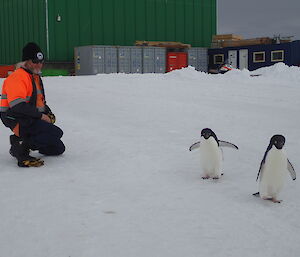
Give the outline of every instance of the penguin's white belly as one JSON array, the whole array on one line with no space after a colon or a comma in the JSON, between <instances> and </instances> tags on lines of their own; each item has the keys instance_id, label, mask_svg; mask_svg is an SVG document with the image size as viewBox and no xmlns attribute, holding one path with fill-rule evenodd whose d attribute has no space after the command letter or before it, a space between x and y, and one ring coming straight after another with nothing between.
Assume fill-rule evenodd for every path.
<instances>
[{"instance_id":1,"label":"penguin's white belly","mask_svg":"<svg viewBox=\"0 0 300 257\"><path fill-rule=\"evenodd\" d=\"M287 173L287 158L285 152L282 150L272 149L268 152L263 169L261 174L259 188L261 198L276 198L282 189L284 184Z\"/></svg>"},{"instance_id":2,"label":"penguin's white belly","mask_svg":"<svg viewBox=\"0 0 300 257\"><path fill-rule=\"evenodd\" d=\"M215 140L210 138L201 142L200 153L200 159L203 172L204 176L215 176L219 177L221 173L222 153Z\"/></svg>"}]
</instances>

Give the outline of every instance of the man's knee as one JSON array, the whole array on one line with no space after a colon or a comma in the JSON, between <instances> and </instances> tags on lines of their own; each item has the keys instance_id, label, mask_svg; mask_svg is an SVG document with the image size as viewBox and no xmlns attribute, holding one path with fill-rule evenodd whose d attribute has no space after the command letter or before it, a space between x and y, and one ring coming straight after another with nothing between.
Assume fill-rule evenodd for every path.
<instances>
[{"instance_id":1,"label":"man's knee","mask_svg":"<svg viewBox=\"0 0 300 257\"><path fill-rule=\"evenodd\" d=\"M48 123L44 121L38 121L40 122L36 125L39 126L41 129L40 133L47 133L52 135L58 138L61 138L63 136L63 132L62 129L61 129L57 126L51 123Z\"/></svg>"},{"instance_id":2,"label":"man's knee","mask_svg":"<svg viewBox=\"0 0 300 257\"><path fill-rule=\"evenodd\" d=\"M60 155L64 153L65 151L65 146L63 142L61 142L61 143L57 148L57 155Z\"/></svg>"},{"instance_id":3,"label":"man's knee","mask_svg":"<svg viewBox=\"0 0 300 257\"><path fill-rule=\"evenodd\" d=\"M58 141L60 142L55 145L51 145L43 147L42 146L39 150L39 152L42 154L51 156L55 156L63 154L65 151L65 146L62 141Z\"/></svg>"},{"instance_id":4,"label":"man's knee","mask_svg":"<svg viewBox=\"0 0 300 257\"><path fill-rule=\"evenodd\" d=\"M58 126L51 124L51 130L50 128L49 133L53 134L54 135L58 138L60 138L64 135L63 134L62 128L61 130Z\"/></svg>"}]
</instances>

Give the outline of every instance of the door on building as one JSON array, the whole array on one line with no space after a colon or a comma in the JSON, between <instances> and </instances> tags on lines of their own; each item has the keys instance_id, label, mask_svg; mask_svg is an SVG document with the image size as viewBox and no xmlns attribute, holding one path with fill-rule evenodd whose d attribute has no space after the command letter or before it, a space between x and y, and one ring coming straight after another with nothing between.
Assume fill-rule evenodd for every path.
<instances>
[{"instance_id":1,"label":"door on building","mask_svg":"<svg viewBox=\"0 0 300 257\"><path fill-rule=\"evenodd\" d=\"M230 64L233 68L237 68L237 51L235 50L229 50L228 53L228 64Z\"/></svg>"},{"instance_id":2,"label":"door on building","mask_svg":"<svg viewBox=\"0 0 300 257\"><path fill-rule=\"evenodd\" d=\"M246 49L243 49L239 50L239 68L240 70L244 69L248 69L248 50Z\"/></svg>"}]
</instances>

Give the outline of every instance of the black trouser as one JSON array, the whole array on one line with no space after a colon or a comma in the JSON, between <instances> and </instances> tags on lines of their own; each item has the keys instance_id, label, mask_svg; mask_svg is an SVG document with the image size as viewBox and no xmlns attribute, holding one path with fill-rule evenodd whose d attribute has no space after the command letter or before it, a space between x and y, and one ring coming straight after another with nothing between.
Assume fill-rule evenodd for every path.
<instances>
[{"instance_id":1,"label":"black trouser","mask_svg":"<svg viewBox=\"0 0 300 257\"><path fill-rule=\"evenodd\" d=\"M61 140L63 132L60 128L56 126L51 123L46 122L42 120L36 120L31 126L27 127L20 126L20 137L26 141L32 150L38 150L41 154L48 155L58 155L62 154L65 150L65 146Z\"/></svg>"}]
</instances>

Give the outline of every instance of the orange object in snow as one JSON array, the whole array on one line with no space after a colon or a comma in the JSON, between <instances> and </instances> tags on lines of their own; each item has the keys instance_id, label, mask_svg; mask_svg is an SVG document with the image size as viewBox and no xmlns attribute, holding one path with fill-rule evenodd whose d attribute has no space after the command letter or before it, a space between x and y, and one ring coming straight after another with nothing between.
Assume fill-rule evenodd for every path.
<instances>
[{"instance_id":1,"label":"orange object in snow","mask_svg":"<svg viewBox=\"0 0 300 257\"><path fill-rule=\"evenodd\" d=\"M5 78L9 76L15 69L15 66L13 65L0 65L0 78Z\"/></svg>"},{"instance_id":2,"label":"orange object in snow","mask_svg":"<svg viewBox=\"0 0 300 257\"><path fill-rule=\"evenodd\" d=\"M169 72L176 69L180 69L186 67L187 67L187 53L183 52L169 52L167 55L167 72Z\"/></svg>"}]
</instances>

